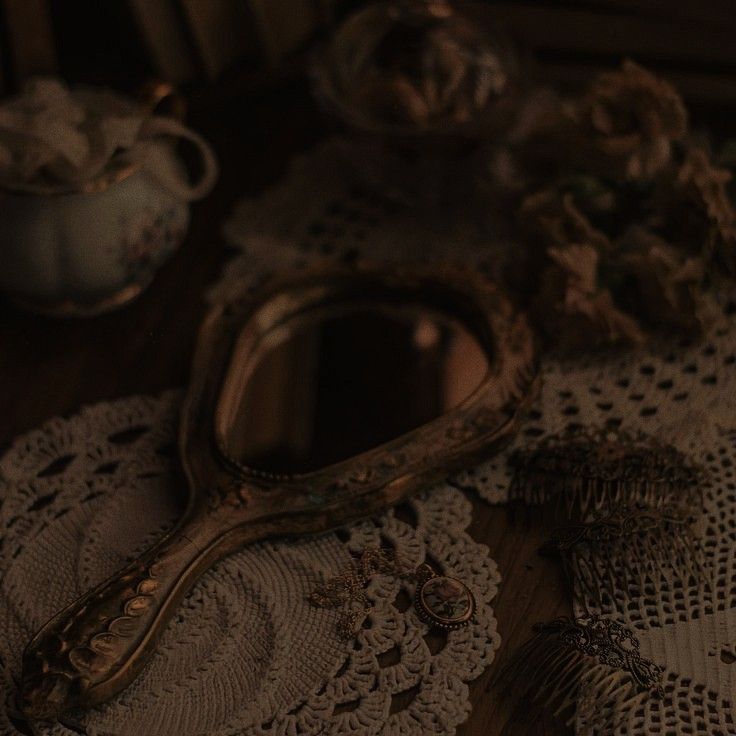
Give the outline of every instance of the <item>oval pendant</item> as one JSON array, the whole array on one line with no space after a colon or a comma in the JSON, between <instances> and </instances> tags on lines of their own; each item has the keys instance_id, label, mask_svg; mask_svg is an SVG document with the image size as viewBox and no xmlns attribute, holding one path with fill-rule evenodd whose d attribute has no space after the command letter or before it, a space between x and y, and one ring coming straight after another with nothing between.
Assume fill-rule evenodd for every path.
<instances>
[{"instance_id":1,"label":"oval pendant","mask_svg":"<svg viewBox=\"0 0 736 736\"><path fill-rule=\"evenodd\" d=\"M420 618L428 624L449 630L456 629L468 624L475 614L476 604L473 594L467 586L459 580L446 576L437 575L425 580L417 589L415 604Z\"/></svg>"}]
</instances>

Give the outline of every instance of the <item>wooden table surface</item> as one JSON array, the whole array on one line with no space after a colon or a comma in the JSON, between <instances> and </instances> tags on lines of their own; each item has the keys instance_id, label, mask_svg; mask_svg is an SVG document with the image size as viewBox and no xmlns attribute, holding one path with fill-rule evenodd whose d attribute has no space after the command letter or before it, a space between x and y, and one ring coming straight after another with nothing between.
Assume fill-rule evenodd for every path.
<instances>
[{"instance_id":1,"label":"wooden table surface","mask_svg":"<svg viewBox=\"0 0 736 736\"><path fill-rule=\"evenodd\" d=\"M137 393L154 394L171 387L185 386L198 325L205 311L203 296L206 286L216 279L229 254L220 234L220 227L235 201L244 195L256 195L283 175L291 158L328 134L328 127L315 109L303 84L287 83L276 89L244 94L237 103L200 105L191 112L190 123L209 138L221 156L222 174L214 194L193 207L192 227L185 243L161 271L150 288L134 303L115 313L84 320L55 320L22 312L4 301L0 305L0 447L6 447L17 434L30 430L53 416L74 414L82 405ZM536 525L511 524L503 508L492 508L474 498L475 518L469 531L475 539L487 544L504 578L494 605L503 644L493 665L471 685L472 715L458 732L466 736L519 736L569 733L558 726L543 724L531 728L523 719L524 708L515 711L510 702L501 702L491 684L498 669L530 634L530 624L570 612L568 596L557 565L536 554L544 534Z\"/></svg>"}]
</instances>

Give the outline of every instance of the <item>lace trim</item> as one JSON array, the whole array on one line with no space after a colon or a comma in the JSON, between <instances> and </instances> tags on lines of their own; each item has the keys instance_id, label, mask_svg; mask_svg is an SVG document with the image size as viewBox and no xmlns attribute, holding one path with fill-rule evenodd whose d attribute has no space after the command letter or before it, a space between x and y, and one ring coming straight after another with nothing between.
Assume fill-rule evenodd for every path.
<instances>
[{"instance_id":1,"label":"lace trim","mask_svg":"<svg viewBox=\"0 0 736 736\"><path fill-rule=\"evenodd\" d=\"M500 578L486 547L474 542L465 531L470 519L470 504L456 489L442 485L393 512L341 532L299 542L258 544L226 559L207 573L187 598L164 635L159 652L137 681L114 701L87 713L74 713L67 725L41 726L41 733L71 736L81 727L90 736L137 734L259 734L398 734L451 733L469 714L467 683L489 666L500 643L491 606ZM173 470L179 394L172 391L157 398L136 397L89 407L70 420L55 419L17 440L0 462L0 624L5 635L0 644L6 707L0 710L0 734L14 734L12 707L22 648L35 629L64 604L114 571L156 539L181 512L183 497ZM406 563L417 565L428 557L438 568L468 583L479 605L475 620L464 629L446 633L439 651L412 607L402 602L413 595L414 582L380 574L373 576L364 592L374 606L353 642L343 642L336 629L337 611L314 608L307 598L317 583L338 573L359 550L378 545L392 547Z\"/></svg>"}]
</instances>

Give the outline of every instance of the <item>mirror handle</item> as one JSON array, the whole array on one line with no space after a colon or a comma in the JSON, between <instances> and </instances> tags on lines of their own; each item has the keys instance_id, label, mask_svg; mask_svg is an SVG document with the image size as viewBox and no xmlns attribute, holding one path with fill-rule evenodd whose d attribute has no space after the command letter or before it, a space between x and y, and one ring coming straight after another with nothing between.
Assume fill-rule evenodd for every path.
<instances>
[{"instance_id":1,"label":"mirror handle","mask_svg":"<svg viewBox=\"0 0 736 736\"><path fill-rule=\"evenodd\" d=\"M92 706L108 699L125 688L134 680L155 650L162 632L181 601L206 569L232 549L232 541L225 535L202 544L191 541L203 535L202 524L184 522L135 560L66 607L43 626L28 644L24 653L21 689L21 707L29 719L53 720L71 708ZM236 541L241 542L245 536L242 532Z\"/></svg>"}]
</instances>

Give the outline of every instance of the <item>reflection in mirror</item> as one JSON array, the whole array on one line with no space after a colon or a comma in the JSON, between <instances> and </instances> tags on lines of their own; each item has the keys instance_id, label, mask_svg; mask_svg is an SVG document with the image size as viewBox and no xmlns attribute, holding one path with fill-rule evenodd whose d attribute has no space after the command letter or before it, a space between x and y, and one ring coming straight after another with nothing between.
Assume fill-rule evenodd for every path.
<instances>
[{"instance_id":1,"label":"reflection in mirror","mask_svg":"<svg viewBox=\"0 0 736 736\"><path fill-rule=\"evenodd\" d=\"M447 412L467 399L482 382L489 367L489 356L474 335L459 321L423 304L350 303L300 313L266 334L255 347L236 351L222 393L218 427L221 445L228 456L249 468L281 475L310 472L351 457L397 437Z\"/></svg>"}]
</instances>

